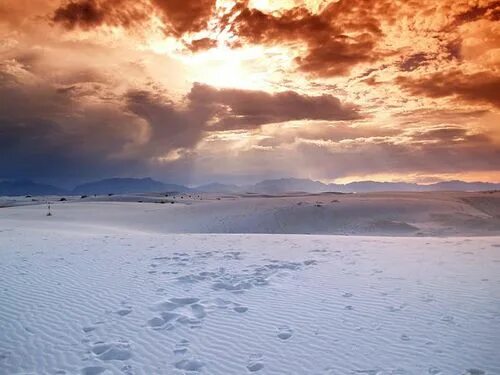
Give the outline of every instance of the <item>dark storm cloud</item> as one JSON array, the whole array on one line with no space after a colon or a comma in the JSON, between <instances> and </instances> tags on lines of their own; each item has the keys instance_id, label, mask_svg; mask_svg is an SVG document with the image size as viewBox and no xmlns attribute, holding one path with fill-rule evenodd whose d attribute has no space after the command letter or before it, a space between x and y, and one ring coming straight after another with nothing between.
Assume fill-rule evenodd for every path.
<instances>
[{"instance_id":1,"label":"dark storm cloud","mask_svg":"<svg viewBox=\"0 0 500 375\"><path fill-rule=\"evenodd\" d=\"M71 90L61 90L56 86L45 83L28 84L13 76L3 72L0 76L0 147L2 155L0 159L0 177L35 177L92 176L112 172L117 173L128 168L134 169L136 163L132 160L118 157L127 145L133 143L135 138L139 136L136 125L131 117L122 113L119 107L102 105L86 107L81 105Z\"/></svg>"},{"instance_id":2,"label":"dark storm cloud","mask_svg":"<svg viewBox=\"0 0 500 375\"><path fill-rule=\"evenodd\" d=\"M257 9L248 8L245 2L241 3L235 7L234 12L238 16L229 22L231 31L246 43L274 45L301 42L307 46L306 55L297 57L296 61L300 70L319 76L327 76L346 75L352 67L360 63L376 61L380 58L380 53L376 51L377 42L383 37L380 25L381 19L389 19L394 11L394 5L391 1L355 0L341 0L337 2L331 2L318 13L312 13L306 8L298 7L278 13L269 14Z\"/></svg>"},{"instance_id":3,"label":"dark storm cloud","mask_svg":"<svg viewBox=\"0 0 500 375\"><path fill-rule=\"evenodd\" d=\"M209 38L203 38L199 39L196 39L187 44L187 48L191 50L193 52L197 52L201 51L208 50L217 46L217 40Z\"/></svg>"},{"instance_id":4,"label":"dark storm cloud","mask_svg":"<svg viewBox=\"0 0 500 375\"><path fill-rule=\"evenodd\" d=\"M126 172L133 173L139 171L142 164L138 160L112 157L113 152L118 152L124 143L128 141L123 135L116 135L116 139L107 135L111 129L79 129L75 131L68 131L63 124L37 118L27 118L19 122L0 119L0 146L2 150L2 158L0 158L0 178L44 178L48 177L61 178L90 178L120 174ZM114 131L119 131L118 126Z\"/></svg>"},{"instance_id":5,"label":"dark storm cloud","mask_svg":"<svg viewBox=\"0 0 500 375\"><path fill-rule=\"evenodd\" d=\"M206 28L207 24L215 9L215 0L139 0L135 1L125 0L72 0L63 4L55 10L52 19L55 23L60 23L70 29L77 27L84 29L91 29L102 25L121 26L129 28L149 18L154 13L160 16L164 22L165 33L179 37L188 32L197 32Z\"/></svg>"},{"instance_id":6,"label":"dark storm cloud","mask_svg":"<svg viewBox=\"0 0 500 375\"><path fill-rule=\"evenodd\" d=\"M425 53L417 53L409 56L404 59L399 65L400 70L405 71L412 71L422 66L427 64L430 57Z\"/></svg>"},{"instance_id":7,"label":"dark storm cloud","mask_svg":"<svg viewBox=\"0 0 500 375\"><path fill-rule=\"evenodd\" d=\"M197 32L206 28L208 21L211 17L215 9L216 0L151 0L154 6L159 9L166 22L168 33L178 36L188 32Z\"/></svg>"},{"instance_id":8,"label":"dark storm cloud","mask_svg":"<svg viewBox=\"0 0 500 375\"><path fill-rule=\"evenodd\" d=\"M467 10L461 13L456 16L454 24L457 25L461 24L475 21L479 19L487 19L492 21L496 21L500 20L500 1L495 0L483 5L474 5L470 6Z\"/></svg>"},{"instance_id":9,"label":"dark storm cloud","mask_svg":"<svg viewBox=\"0 0 500 375\"><path fill-rule=\"evenodd\" d=\"M401 76L396 79L396 83L411 94L417 96L427 96L433 98L438 98L450 96L455 96L465 102L480 103L489 103L500 108L500 76L490 72L484 72L469 74L465 74L459 71L452 71L450 72L440 72L427 76L416 78Z\"/></svg>"},{"instance_id":10,"label":"dark storm cloud","mask_svg":"<svg viewBox=\"0 0 500 375\"><path fill-rule=\"evenodd\" d=\"M192 148L202 137L204 133L207 121L211 118L213 112L211 108L203 106L197 106L191 103L185 108L180 109L166 97L161 95L146 91L130 91L126 96L126 103L127 109L144 120L149 124L150 136L146 147L144 147L144 153L150 157L159 156L168 153L168 151L179 148Z\"/></svg>"},{"instance_id":11,"label":"dark storm cloud","mask_svg":"<svg viewBox=\"0 0 500 375\"><path fill-rule=\"evenodd\" d=\"M147 10L147 4L142 1L112 0L80 0L76 1L70 1L65 3L55 10L52 19L54 22L59 23L70 29L77 27L88 29L94 28L105 24L115 26L120 26L129 27L138 22L144 20L148 17Z\"/></svg>"},{"instance_id":12,"label":"dark storm cloud","mask_svg":"<svg viewBox=\"0 0 500 375\"><path fill-rule=\"evenodd\" d=\"M201 106L213 107L218 119L214 126L214 130L223 130L255 128L264 124L275 123L297 120L326 120L335 121L360 119L360 115L354 106L342 103L338 98L330 95L313 96L301 95L292 91L281 92L272 94L261 91L234 89L217 89L207 85L195 84L188 96L191 103Z\"/></svg>"},{"instance_id":13,"label":"dark storm cloud","mask_svg":"<svg viewBox=\"0 0 500 375\"><path fill-rule=\"evenodd\" d=\"M175 103L161 90L129 90L124 94L115 94L109 87L115 83L90 72L83 74L73 74L56 84L40 75L36 80L31 79L36 70L30 71L28 66L13 59L0 65L0 146L2 153L0 164L0 177L24 177L99 176L146 170L173 151L181 158L188 158L196 146L210 131L240 128L256 128L264 124L291 120L312 119L336 120L359 118L358 112L351 106L342 104L337 98L328 95L320 96L308 96L289 91L275 94L263 92L232 89L218 89L196 83L181 103ZM187 165L179 159L178 164Z\"/></svg>"}]
</instances>

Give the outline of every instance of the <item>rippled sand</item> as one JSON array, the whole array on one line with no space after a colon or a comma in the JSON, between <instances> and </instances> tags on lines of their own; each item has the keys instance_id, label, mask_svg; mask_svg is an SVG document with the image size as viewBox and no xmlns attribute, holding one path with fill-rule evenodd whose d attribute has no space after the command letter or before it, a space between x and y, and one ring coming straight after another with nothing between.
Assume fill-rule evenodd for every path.
<instances>
[{"instance_id":1,"label":"rippled sand","mask_svg":"<svg viewBox=\"0 0 500 375\"><path fill-rule=\"evenodd\" d=\"M12 218L0 220L0 374L307 374L472 374L500 374L500 237L443 238L238 234L162 234L124 228L83 225L54 221L44 226Z\"/></svg>"}]
</instances>

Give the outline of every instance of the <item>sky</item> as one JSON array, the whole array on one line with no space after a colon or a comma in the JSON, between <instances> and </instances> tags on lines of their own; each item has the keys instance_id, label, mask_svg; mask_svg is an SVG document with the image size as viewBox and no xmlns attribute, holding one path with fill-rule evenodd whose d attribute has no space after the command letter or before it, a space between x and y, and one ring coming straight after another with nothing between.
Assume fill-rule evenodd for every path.
<instances>
[{"instance_id":1,"label":"sky","mask_svg":"<svg viewBox=\"0 0 500 375\"><path fill-rule=\"evenodd\" d=\"M83 181L116 176L150 176L165 181L192 184L212 182L249 183L268 178L295 177L342 183L357 180L398 181L426 183L453 179L500 182L500 1L470 0L39 0L0 0L0 178L64 181Z\"/></svg>"}]
</instances>

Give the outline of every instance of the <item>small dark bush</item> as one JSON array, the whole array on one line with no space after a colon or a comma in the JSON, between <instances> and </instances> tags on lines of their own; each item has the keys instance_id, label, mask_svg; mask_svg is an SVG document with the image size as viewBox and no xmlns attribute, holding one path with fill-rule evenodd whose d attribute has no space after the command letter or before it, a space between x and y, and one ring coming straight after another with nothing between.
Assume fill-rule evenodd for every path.
<instances>
[{"instance_id":1,"label":"small dark bush","mask_svg":"<svg viewBox=\"0 0 500 375\"><path fill-rule=\"evenodd\" d=\"M59 201L66 201L68 200L64 197L62 197L62 199L61 197Z\"/></svg>"},{"instance_id":2,"label":"small dark bush","mask_svg":"<svg viewBox=\"0 0 500 375\"><path fill-rule=\"evenodd\" d=\"M81 199L84 199L88 197L88 195L83 195L82 194Z\"/></svg>"}]
</instances>

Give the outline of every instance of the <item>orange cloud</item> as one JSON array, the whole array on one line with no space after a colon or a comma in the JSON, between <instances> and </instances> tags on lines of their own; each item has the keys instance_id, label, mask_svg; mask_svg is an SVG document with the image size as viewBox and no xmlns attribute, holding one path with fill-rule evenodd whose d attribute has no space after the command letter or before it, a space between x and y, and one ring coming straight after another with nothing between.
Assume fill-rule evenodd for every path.
<instances>
[{"instance_id":1,"label":"orange cloud","mask_svg":"<svg viewBox=\"0 0 500 375\"><path fill-rule=\"evenodd\" d=\"M487 72L483 72L471 74L465 74L459 71L453 71L449 72L439 72L431 75L413 79L408 77L401 76L396 79L396 83L413 95L423 95L435 98L454 96L466 102L481 103L489 103L500 108L500 76Z\"/></svg>"}]
</instances>

